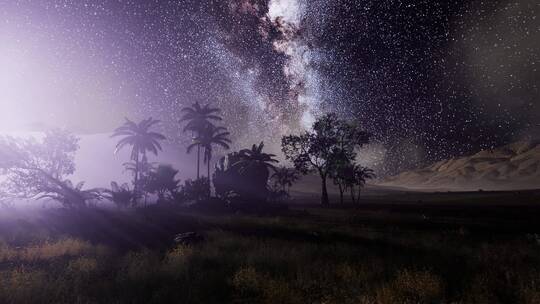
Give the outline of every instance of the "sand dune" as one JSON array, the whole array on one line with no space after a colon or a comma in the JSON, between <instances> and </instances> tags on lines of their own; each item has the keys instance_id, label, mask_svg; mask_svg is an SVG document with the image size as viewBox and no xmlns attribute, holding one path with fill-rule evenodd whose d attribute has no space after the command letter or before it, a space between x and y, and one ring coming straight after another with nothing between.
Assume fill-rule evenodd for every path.
<instances>
[{"instance_id":1,"label":"sand dune","mask_svg":"<svg viewBox=\"0 0 540 304\"><path fill-rule=\"evenodd\" d=\"M485 150L468 157L454 158L437 162L427 167L418 170L408 171L381 181L379 185L397 186L420 189L476 190L480 189L489 190L529 189L540 188L540 141L520 141L492 150Z\"/></svg>"}]
</instances>

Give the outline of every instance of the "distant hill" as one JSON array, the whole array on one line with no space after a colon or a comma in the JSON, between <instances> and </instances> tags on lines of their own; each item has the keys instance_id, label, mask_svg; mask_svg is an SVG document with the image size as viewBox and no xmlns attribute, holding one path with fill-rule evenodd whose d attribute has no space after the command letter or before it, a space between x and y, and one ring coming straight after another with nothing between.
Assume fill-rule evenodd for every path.
<instances>
[{"instance_id":1,"label":"distant hill","mask_svg":"<svg viewBox=\"0 0 540 304\"><path fill-rule=\"evenodd\" d=\"M403 172L395 176L384 179L378 184L388 186L397 186L418 189L476 190L480 189L491 190L532 189L540 188L540 141L527 140L529 141L520 141L492 150L485 150L468 157L453 158L437 162L427 167L421 169Z\"/></svg>"}]
</instances>

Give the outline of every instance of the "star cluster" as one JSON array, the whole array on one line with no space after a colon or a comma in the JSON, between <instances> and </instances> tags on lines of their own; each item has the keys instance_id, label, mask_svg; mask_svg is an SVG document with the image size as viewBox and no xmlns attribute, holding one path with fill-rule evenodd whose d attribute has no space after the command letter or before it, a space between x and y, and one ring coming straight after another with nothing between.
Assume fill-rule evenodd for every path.
<instances>
[{"instance_id":1,"label":"star cluster","mask_svg":"<svg viewBox=\"0 0 540 304\"><path fill-rule=\"evenodd\" d=\"M74 93L65 102L56 101L64 111L50 107L51 121L65 120L68 125L94 132L109 130L124 116L139 118L151 116L164 120L163 129L173 139L185 143L177 124L180 108L196 101L214 104L222 109L225 122L239 147L263 140L276 152L279 148L280 135L305 129L320 114L331 111L357 121L374 134L375 144L365 152L367 157L382 170L393 171L504 144L538 131L540 120L539 98L540 6L533 0L480 1L380 0L265 0L92 1L53 0L49 1L0 1L0 40L31 40L46 44L45 51L82 81L74 83ZM89 88L97 95L78 99ZM7 34L18 32L19 38Z\"/></svg>"}]
</instances>

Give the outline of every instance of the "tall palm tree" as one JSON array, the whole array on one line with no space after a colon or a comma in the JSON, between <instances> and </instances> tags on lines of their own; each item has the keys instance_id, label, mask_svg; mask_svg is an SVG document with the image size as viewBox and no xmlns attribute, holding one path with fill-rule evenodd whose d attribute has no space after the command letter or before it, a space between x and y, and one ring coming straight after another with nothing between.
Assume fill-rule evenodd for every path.
<instances>
[{"instance_id":1,"label":"tall palm tree","mask_svg":"<svg viewBox=\"0 0 540 304\"><path fill-rule=\"evenodd\" d=\"M151 127L160 122L159 120L155 120L151 117L141 121L138 123L132 121L126 118L126 122L115 130L111 137L116 137L120 136L124 137L117 142L115 153L116 153L125 146L128 145L132 147L130 159L135 162L134 175L134 192L138 194L139 186L140 160L141 162L140 154L144 159L147 151L151 152L157 155L162 149L159 141L166 139L165 135L152 131L151 132Z\"/></svg>"},{"instance_id":2,"label":"tall palm tree","mask_svg":"<svg viewBox=\"0 0 540 304\"><path fill-rule=\"evenodd\" d=\"M214 126L212 121L220 121L223 119L217 114L221 110L217 108L213 108L208 104L201 106L197 101L190 107L185 107L180 111L184 113L179 122L187 122L183 129L184 132L191 131L192 133L192 138L194 139L200 135L208 126ZM197 180L200 176L200 151L201 145L196 145L197 149ZM188 153L191 151L190 149Z\"/></svg>"},{"instance_id":3,"label":"tall palm tree","mask_svg":"<svg viewBox=\"0 0 540 304\"><path fill-rule=\"evenodd\" d=\"M220 146L225 149L230 149L229 145L231 141L228 137L230 134L225 127L216 127L210 124L196 137L195 137L193 142L188 148L188 154L195 146L199 148L201 147L204 148L204 155L203 162L207 164L207 176L210 180L210 163L213 156L213 146L215 145Z\"/></svg>"}]
</instances>

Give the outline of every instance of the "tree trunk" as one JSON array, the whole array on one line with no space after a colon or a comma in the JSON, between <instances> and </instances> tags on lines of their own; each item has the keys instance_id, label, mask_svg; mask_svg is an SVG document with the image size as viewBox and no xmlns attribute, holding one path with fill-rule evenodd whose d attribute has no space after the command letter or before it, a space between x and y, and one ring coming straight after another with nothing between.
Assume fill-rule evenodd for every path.
<instances>
[{"instance_id":1,"label":"tree trunk","mask_svg":"<svg viewBox=\"0 0 540 304\"><path fill-rule=\"evenodd\" d=\"M343 204L344 202L344 190L342 185L340 184L338 184L340 193L340 204Z\"/></svg>"},{"instance_id":2,"label":"tree trunk","mask_svg":"<svg viewBox=\"0 0 540 304\"><path fill-rule=\"evenodd\" d=\"M210 182L210 159L208 159L207 162L207 173L208 179Z\"/></svg>"},{"instance_id":3,"label":"tree trunk","mask_svg":"<svg viewBox=\"0 0 540 304\"><path fill-rule=\"evenodd\" d=\"M134 195L132 204L135 205L139 192L139 156L137 152L135 163L135 168L134 187Z\"/></svg>"},{"instance_id":4,"label":"tree trunk","mask_svg":"<svg viewBox=\"0 0 540 304\"><path fill-rule=\"evenodd\" d=\"M321 205L329 205L329 201L327 189L327 184L326 175L321 175L322 183Z\"/></svg>"},{"instance_id":5,"label":"tree trunk","mask_svg":"<svg viewBox=\"0 0 540 304\"><path fill-rule=\"evenodd\" d=\"M200 177L200 145L197 145L197 179L201 178Z\"/></svg>"},{"instance_id":6,"label":"tree trunk","mask_svg":"<svg viewBox=\"0 0 540 304\"><path fill-rule=\"evenodd\" d=\"M352 202L354 205L356 202L356 200L354 192L354 188L355 187L351 186L351 190L350 190Z\"/></svg>"},{"instance_id":7,"label":"tree trunk","mask_svg":"<svg viewBox=\"0 0 540 304\"><path fill-rule=\"evenodd\" d=\"M211 186L210 169L210 160L211 162L210 158L206 161L208 162L207 164L207 168L208 184L208 193L211 197L211 190L212 186Z\"/></svg>"},{"instance_id":8,"label":"tree trunk","mask_svg":"<svg viewBox=\"0 0 540 304\"><path fill-rule=\"evenodd\" d=\"M358 186L358 192L357 203L360 203L360 199L361 191L362 187L360 186Z\"/></svg>"}]
</instances>

